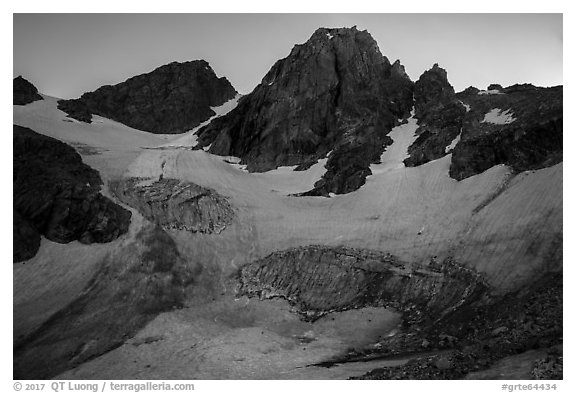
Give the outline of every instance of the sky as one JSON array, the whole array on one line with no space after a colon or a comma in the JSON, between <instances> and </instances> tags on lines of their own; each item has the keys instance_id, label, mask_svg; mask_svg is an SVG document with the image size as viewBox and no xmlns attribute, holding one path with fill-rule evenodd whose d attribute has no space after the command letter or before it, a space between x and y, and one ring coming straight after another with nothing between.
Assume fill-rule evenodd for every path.
<instances>
[{"instance_id":1,"label":"sky","mask_svg":"<svg viewBox=\"0 0 576 393\"><path fill-rule=\"evenodd\" d=\"M36 85L40 92L60 98L76 98L103 85L119 83L130 77L147 72L172 61L207 60L219 76L225 76L240 93L247 94L256 86L276 61L287 56L294 45L304 43L318 27L356 27L360 30L368 30L377 42L381 52L392 62L399 58L412 80L417 80L422 73L436 63L447 70L450 82L458 92L471 85L482 89L495 82L505 86L517 83L530 83L540 86L563 85L563 23L562 14L13 14L13 77L21 75Z\"/></svg>"}]
</instances>

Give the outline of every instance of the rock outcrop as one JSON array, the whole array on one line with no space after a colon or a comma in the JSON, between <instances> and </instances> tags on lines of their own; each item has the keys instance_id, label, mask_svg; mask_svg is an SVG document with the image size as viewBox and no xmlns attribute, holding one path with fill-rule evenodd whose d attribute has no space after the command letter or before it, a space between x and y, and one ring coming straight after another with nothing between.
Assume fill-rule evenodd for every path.
<instances>
[{"instance_id":1,"label":"rock outcrop","mask_svg":"<svg viewBox=\"0 0 576 393\"><path fill-rule=\"evenodd\" d=\"M392 255L368 250L360 250L343 247L307 246L298 248L275 252L260 260L242 267L240 271L240 288L239 293L264 298L281 297L286 299L307 319L313 320L329 312L369 306L393 307L408 314L404 318L413 322L428 318L438 318L469 302L477 300L489 289L480 275L470 270L449 261L442 264L432 263L428 266L410 265L398 262Z\"/></svg>"},{"instance_id":2,"label":"rock outcrop","mask_svg":"<svg viewBox=\"0 0 576 393\"><path fill-rule=\"evenodd\" d=\"M174 62L160 67L149 73L136 76L116 85L101 87L93 92L84 93L79 99L59 101L59 108L71 117L84 122L91 122L92 115L98 115L112 119L134 128L153 133L182 133L194 128L215 114L211 107L216 107L235 97L237 93L228 80L224 77L218 78L207 62L203 60L182 63Z\"/></svg>"},{"instance_id":3,"label":"rock outcrop","mask_svg":"<svg viewBox=\"0 0 576 393\"><path fill-rule=\"evenodd\" d=\"M31 83L27 80L22 77L23 76L19 76L13 79L13 105L25 105L38 100L43 100L43 98L38 92L37 88Z\"/></svg>"},{"instance_id":4,"label":"rock outcrop","mask_svg":"<svg viewBox=\"0 0 576 393\"><path fill-rule=\"evenodd\" d=\"M227 199L210 189L176 179L163 178L159 179L128 178L111 184L111 189L120 200L138 210L144 217L165 229L176 229L202 233L220 233L231 223L235 215L233 208Z\"/></svg>"},{"instance_id":5,"label":"rock outcrop","mask_svg":"<svg viewBox=\"0 0 576 393\"><path fill-rule=\"evenodd\" d=\"M209 147L209 153L240 157L250 172L263 172L282 166L298 165L297 171L305 169L330 152L324 176L307 195L326 195L331 192L347 193L357 189L364 184L366 176L370 174L369 165L378 162L383 151L392 141L386 134L403 118L408 117L412 104L412 83L399 62L392 64L381 54L375 41L367 31L358 31L355 27L333 29L319 28L306 43L294 47L289 55L275 64L252 93L242 98L236 108L228 114L215 120L198 132L199 148Z\"/></svg>"},{"instance_id":6,"label":"rock outcrop","mask_svg":"<svg viewBox=\"0 0 576 393\"><path fill-rule=\"evenodd\" d=\"M28 128L13 125L13 156L14 262L19 262L31 258L38 249L41 235L54 242L65 243L76 240L86 244L109 242L127 232L130 221L131 213L100 194L102 182L97 171L83 163L81 157L71 146L50 137L39 134Z\"/></svg>"},{"instance_id":7,"label":"rock outcrop","mask_svg":"<svg viewBox=\"0 0 576 393\"><path fill-rule=\"evenodd\" d=\"M408 150L409 156L404 162L406 166L417 166L442 157L447 154L446 147L459 135L466 110L456 99L454 90L448 81L446 71L436 64L429 70L425 71L415 84L414 94L415 116L418 120L419 127L417 131L418 137Z\"/></svg>"},{"instance_id":8,"label":"rock outcrop","mask_svg":"<svg viewBox=\"0 0 576 393\"><path fill-rule=\"evenodd\" d=\"M450 176L458 180L480 173L495 165L505 164L517 171L531 170L551 166L563 160L563 87L543 88L513 86L502 90L502 94L462 97L462 101L471 107L464 120L460 142L454 148L450 170ZM492 119L494 113L499 115Z\"/></svg>"},{"instance_id":9,"label":"rock outcrop","mask_svg":"<svg viewBox=\"0 0 576 393\"><path fill-rule=\"evenodd\" d=\"M415 84L414 94L415 104L415 115L418 120L418 139L408 148L409 156L404 162L406 166L418 166L452 153L450 176L460 180L482 172L498 164L505 164L517 171L546 167L562 161L562 136L563 130L562 107L562 87L540 88L528 84L511 86L507 88L495 84L489 85L487 92L470 87L456 95L448 81L446 72L435 64L432 69L425 72Z\"/></svg>"}]
</instances>

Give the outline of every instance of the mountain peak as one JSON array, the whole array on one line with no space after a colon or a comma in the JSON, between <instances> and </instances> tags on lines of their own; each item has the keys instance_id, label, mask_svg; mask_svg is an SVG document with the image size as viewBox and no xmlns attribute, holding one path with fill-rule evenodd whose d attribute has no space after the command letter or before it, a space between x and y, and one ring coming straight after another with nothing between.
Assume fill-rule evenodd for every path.
<instances>
[{"instance_id":1,"label":"mountain peak","mask_svg":"<svg viewBox=\"0 0 576 393\"><path fill-rule=\"evenodd\" d=\"M378 161L382 151L391 141L386 135L400 118L408 117L412 104L412 84L398 61L393 67L386 57L381 54L376 42L367 31L360 31L354 28L318 28L304 44L296 45L287 57L276 62L252 93L244 97L236 109L198 131L199 148L210 146L209 151L214 154L240 157L250 171L263 172L282 166L298 165L302 169L308 167L331 151L326 167L329 171L311 192L318 195L349 192L360 187L369 173L370 163Z\"/></svg>"},{"instance_id":2,"label":"mountain peak","mask_svg":"<svg viewBox=\"0 0 576 393\"><path fill-rule=\"evenodd\" d=\"M449 83L446 70L441 68L436 62L433 67L423 73L415 84L414 89L414 93L416 117L423 120L431 107L442 105L451 100L455 96L454 87Z\"/></svg>"},{"instance_id":3,"label":"mountain peak","mask_svg":"<svg viewBox=\"0 0 576 393\"><path fill-rule=\"evenodd\" d=\"M59 108L75 119L90 123L93 114L101 115L138 129L154 133L180 133L190 130L215 114L210 108L218 106L233 98L237 93L228 80L224 77L218 78L206 60L194 60L183 62L173 62L161 66L148 73L135 76L113 86L103 86L93 92L83 94L79 99L59 101Z\"/></svg>"}]
</instances>

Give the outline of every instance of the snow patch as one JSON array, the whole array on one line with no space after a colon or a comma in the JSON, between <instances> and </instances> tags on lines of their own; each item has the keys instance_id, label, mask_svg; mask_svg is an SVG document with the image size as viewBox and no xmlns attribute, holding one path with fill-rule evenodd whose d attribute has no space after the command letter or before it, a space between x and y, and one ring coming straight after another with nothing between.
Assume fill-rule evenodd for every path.
<instances>
[{"instance_id":1,"label":"snow patch","mask_svg":"<svg viewBox=\"0 0 576 393\"><path fill-rule=\"evenodd\" d=\"M499 125L505 124L509 124L517 120L513 117L513 113L510 108L503 112L498 108L493 108L490 112L486 113L484 119L480 122L482 123L501 124Z\"/></svg>"},{"instance_id":2,"label":"snow patch","mask_svg":"<svg viewBox=\"0 0 576 393\"><path fill-rule=\"evenodd\" d=\"M467 104L462 101L459 101L461 105L462 104L465 108L467 113L468 112L469 112L471 108L470 105Z\"/></svg>"},{"instance_id":3,"label":"snow patch","mask_svg":"<svg viewBox=\"0 0 576 393\"><path fill-rule=\"evenodd\" d=\"M393 170L405 168L403 161L409 157L408 150L409 146L416 140L417 136L415 133L418 127L417 120L414 116L414 109L412 109L411 116L406 123L393 128L388 135L393 139L392 145L388 146L381 156L380 160L380 164L371 164L370 169L373 175L378 175Z\"/></svg>"},{"instance_id":4,"label":"snow patch","mask_svg":"<svg viewBox=\"0 0 576 393\"><path fill-rule=\"evenodd\" d=\"M505 94L498 90L482 90L477 93L479 95L488 95Z\"/></svg>"},{"instance_id":5,"label":"snow patch","mask_svg":"<svg viewBox=\"0 0 576 393\"><path fill-rule=\"evenodd\" d=\"M445 151L445 153L448 153L452 151L460 141L461 140L462 128L457 136L451 143L450 145L446 146Z\"/></svg>"},{"instance_id":6,"label":"snow patch","mask_svg":"<svg viewBox=\"0 0 576 393\"><path fill-rule=\"evenodd\" d=\"M326 36L331 40L334 36L332 34L328 33L326 33Z\"/></svg>"}]
</instances>

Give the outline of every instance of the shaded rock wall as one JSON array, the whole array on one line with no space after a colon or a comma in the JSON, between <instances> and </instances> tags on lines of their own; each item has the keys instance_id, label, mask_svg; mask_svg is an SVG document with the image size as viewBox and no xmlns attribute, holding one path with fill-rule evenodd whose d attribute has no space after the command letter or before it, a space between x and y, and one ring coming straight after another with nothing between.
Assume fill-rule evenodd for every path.
<instances>
[{"instance_id":1,"label":"shaded rock wall","mask_svg":"<svg viewBox=\"0 0 576 393\"><path fill-rule=\"evenodd\" d=\"M192 129L215 114L210 107L218 106L235 97L237 93L226 77L218 78L207 62L203 60L181 63L174 62L160 67L149 73L136 76L116 85L103 86L93 92L84 93L79 99L59 101L58 108L67 113L71 117L84 122L90 122L93 114L113 119L134 128L154 133L182 133Z\"/></svg>"},{"instance_id":2,"label":"shaded rock wall","mask_svg":"<svg viewBox=\"0 0 576 393\"><path fill-rule=\"evenodd\" d=\"M130 222L131 213L100 194L102 182L97 171L83 163L81 157L71 146L52 138L37 133L27 128L13 125L13 199L14 219L13 223L14 243L14 262L18 262L31 258L38 249L41 235L54 242L65 243L76 240L86 244L110 242L127 232Z\"/></svg>"},{"instance_id":3,"label":"shaded rock wall","mask_svg":"<svg viewBox=\"0 0 576 393\"><path fill-rule=\"evenodd\" d=\"M138 210L144 217L166 229L179 229L192 232L209 233L220 233L233 221L235 214L232 206L227 199L210 189L176 179L162 178L158 180L137 178L129 178L111 184L112 190L119 199Z\"/></svg>"},{"instance_id":4,"label":"shaded rock wall","mask_svg":"<svg viewBox=\"0 0 576 393\"><path fill-rule=\"evenodd\" d=\"M27 80L21 76L17 76L19 77L13 79L13 105L25 105L38 100L43 100L42 96L38 92L37 88L31 83Z\"/></svg>"},{"instance_id":5,"label":"shaded rock wall","mask_svg":"<svg viewBox=\"0 0 576 393\"><path fill-rule=\"evenodd\" d=\"M263 298L279 297L286 298L308 319L315 319L329 312L369 306L389 306L407 312L409 322L420 321L427 318L439 318L443 315L464 304L477 300L486 292L488 288L481 276L471 270L450 262L426 266L408 265L399 262L391 255L378 252L341 247L309 246L275 252L260 260L242 267L240 271L240 294L259 296Z\"/></svg>"}]
</instances>

